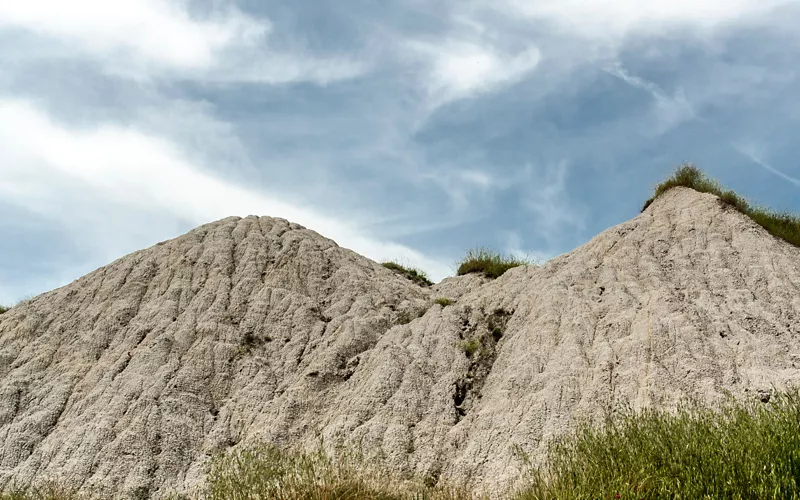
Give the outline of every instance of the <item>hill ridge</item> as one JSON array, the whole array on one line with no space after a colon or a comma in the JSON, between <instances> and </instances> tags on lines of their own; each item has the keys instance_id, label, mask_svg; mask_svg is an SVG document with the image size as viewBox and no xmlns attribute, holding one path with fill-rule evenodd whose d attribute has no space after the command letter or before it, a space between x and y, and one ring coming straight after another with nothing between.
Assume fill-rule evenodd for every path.
<instances>
[{"instance_id":1,"label":"hill ridge","mask_svg":"<svg viewBox=\"0 0 800 500\"><path fill-rule=\"evenodd\" d=\"M724 206L712 195L676 187L658 197L644 212L543 265L516 267L491 282L475 274L449 279L426 289L304 227L272 217L226 218L122 258L67 285L29 301L0 316L0 486L55 478L86 490L98 488L110 494L160 494L173 489L188 490L200 484L209 455L261 439L284 445L362 446L397 473L472 482L491 491L505 488L522 466L513 454L516 448L539 457L542 443L582 418L598 418L605 409L626 402L636 407L673 405L684 396L712 402L727 390L740 397L785 386L800 379L800 249L771 236L747 217ZM444 295L455 302L445 307L433 301Z\"/></svg>"}]
</instances>

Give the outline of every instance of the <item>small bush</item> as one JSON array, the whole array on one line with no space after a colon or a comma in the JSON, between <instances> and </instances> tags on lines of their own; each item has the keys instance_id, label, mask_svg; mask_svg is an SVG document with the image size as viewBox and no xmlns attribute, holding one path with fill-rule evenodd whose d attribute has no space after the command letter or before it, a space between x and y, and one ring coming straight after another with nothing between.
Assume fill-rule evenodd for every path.
<instances>
[{"instance_id":1,"label":"small bush","mask_svg":"<svg viewBox=\"0 0 800 500\"><path fill-rule=\"evenodd\" d=\"M2 305L0 305L0 314L3 314L9 310L10 310L10 308Z\"/></svg>"},{"instance_id":2,"label":"small bush","mask_svg":"<svg viewBox=\"0 0 800 500\"><path fill-rule=\"evenodd\" d=\"M717 181L709 178L699 169L691 164L684 164L677 168L673 175L657 186L653 196L645 202L642 211L646 210L657 197L672 188L680 186L690 188L699 192L715 194L724 203L729 205L750 218L765 229L771 234L796 246L800 246L800 216L784 212L777 212L767 208L752 206L742 197L733 191L724 189Z\"/></svg>"},{"instance_id":3,"label":"small bush","mask_svg":"<svg viewBox=\"0 0 800 500\"><path fill-rule=\"evenodd\" d=\"M530 262L510 256L504 256L500 254L484 248L471 249L467 254L458 264L457 275L463 275L471 273L481 273L490 278L497 278L513 267L530 264Z\"/></svg>"},{"instance_id":4,"label":"small bush","mask_svg":"<svg viewBox=\"0 0 800 500\"><path fill-rule=\"evenodd\" d=\"M463 352L468 356L466 357L472 357L478 350L481 347L481 343L479 339L473 339L473 340L461 342L460 347Z\"/></svg>"},{"instance_id":5,"label":"small bush","mask_svg":"<svg viewBox=\"0 0 800 500\"><path fill-rule=\"evenodd\" d=\"M453 304L455 302L454 301L448 298L439 298L434 301L434 303L439 305L443 307L446 307Z\"/></svg>"},{"instance_id":6,"label":"small bush","mask_svg":"<svg viewBox=\"0 0 800 500\"><path fill-rule=\"evenodd\" d=\"M428 279L426 272L416 268L408 268L392 261L382 263L383 266L397 273L402 275L413 282L421 286L430 286L434 284Z\"/></svg>"},{"instance_id":7,"label":"small bush","mask_svg":"<svg viewBox=\"0 0 800 500\"><path fill-rule=\"evenodd\" d=\"M798 390L772 398L769 404L753 400L747 402L728 400L717 409L685 406L674 413L646 409L642 413L623 412L611 417L601 426L581 425L575 431L553 441L547 450L546 465L534 472L531 484L516 496L517 500L618 498L622 499L703 498L756 499L800 498L800 399Z\"/></svg>"}]
</instances>

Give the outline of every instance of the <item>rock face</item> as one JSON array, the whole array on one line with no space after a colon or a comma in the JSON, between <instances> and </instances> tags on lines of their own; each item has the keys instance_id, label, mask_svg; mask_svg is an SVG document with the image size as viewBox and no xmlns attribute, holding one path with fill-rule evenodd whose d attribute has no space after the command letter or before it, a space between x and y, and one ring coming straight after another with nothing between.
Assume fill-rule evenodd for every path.
<instances>
[{"instance_id":1,"label":"rock face","mask_svg":"<svg viewBox=\"0 0 800 500\"><path fill-rule=\"evenodd\" d=\"M399 473L471 482L481 488L502 489L522 469L515 448L538 457L547 438L569 429L578 418L596 418L617 405L670 407L686 396L709 403L728 391L741 397L756 397L800 380L800 250L775 238L713 196L675 187L657 199L644 213L595 237L589 243L544 265L515 268L493 282L474 275L450 279L425 289L309 230L277 218L229 218L123 258L68 285L19 305L0 317L0 486L51 480L107 494L147 496L200 485L208 455L261 438L284 445L358 445ZM455 300L446 308L433 302L440 296Z\"/></svg>"}]
</instances>

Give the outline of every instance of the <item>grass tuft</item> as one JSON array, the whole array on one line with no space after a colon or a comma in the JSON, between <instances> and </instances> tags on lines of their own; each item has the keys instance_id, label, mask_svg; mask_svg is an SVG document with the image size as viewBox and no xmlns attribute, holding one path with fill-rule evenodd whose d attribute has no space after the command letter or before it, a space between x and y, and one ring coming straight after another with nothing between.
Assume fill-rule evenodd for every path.
<instances>
[{"instance_id":1,"label":"grass tuft","mask_svg":"<svg viewBox=\"0 0 800 500\"><path fill-rule=\"evenodd\" d=\"M62 487L54 483L47 483L38 487L32 487L21 489L12 487L10 490L0 493L0 500L76 500L80 497L73 490Z\"/></svg>"},{"instance_id":2,"label":"grass tuft","mask_svg":"<svg viewBox=\"0 0 800 500\"><path fill-rule=\"evenodd\" d=\"M630 500L715 498L738 499L800 499L800 390L794 389L787 392L743 401L730 398L714 407L683 405L673 412L649 409L638 412L623 410L608 416L602 424L579 424L574 431L557 437L548 444L544 462L523 479L523 487L506 498L513 500L619 499ZM465 500L475 498L468 490L447 487L434 476L402 480L348 451L339 451L335 460L321 451L310 453L288 451L267 445L257 444L216 454L211 460L202 497L210 500L264 498L287 500ZM71 491L55 487L0 493L0 500L65 500L80 498Z\"/></svg>"},{"instance_id":3,"label":"grass tuft","mask_svg":"<svg viewBox=\"0 0 800 500\"><path fill-rule=\"evenodd\" d=\"M468 341L462 341L459 345L461 349L466 355L466 356L471 358L479 349L481 346L481 341L478 339L473 339Z\"/></svg>"},{"instance_id":4,"label":"grass tuft","mask_svg":"<svg viewBox=\"0 0 800 500\"><path fill-rule=\"evenodd\" d=\"M408 268L399 264L399 263L391 261L381 263L383 266L397 273L402 275L413 282L421 286L429 286L433 285L433 282L429 280L425 272L416 268Z\"/></svg>"},{"instance_id":5,"label":"grass tuft","mask_svg":"<svg viewBox=\"0 0 800 500\"><path fill-rule=\"evenodd\" d=\"M534 471L530 485L519 493L515 500L553 500L579 498L659 499L666 498L800 499L800 394L797 390L774 397L768 405L754 399L746 402L729 399L716 409L685 405L675 413L647 410L640 413L626 412L615 415L599 426L581 425L574 432L558 438L550 444L544 466Z\"/></svg>"},{"instance_id":6,"label":"grass tuft","mask_svg":"<svg viewBox=\"0 0 800 500\"><path fill-rule=\"evenodd\" d=\"M800 216L785 212L778 212L767 208L750 205L745 199L733 191L724 189L717 181L706 176L702 171L692 164L683 164L667 179L656 187L653 196L645 202L642 211L646 210L656 198L673 187L687 187L703 193L710 193L716 195L724 203L731 206L749 217L771 234L796 246L800 247Z\"/></svg>"},{"instance_id":7,"label":"grass tuft","mask_svg":"<svg viewBox=\"0 0 800 500\"><path fill-rule=\"evenodd\" d=\"M448 298L438 298L433 302L443 307L446 307L453 304L455 302L454 301Z\"/></svg>"},{"instance_id":8,"label":"grass tuft","mask_svg":"<svg viewBox=\"0 0 800 500\"><path fill-rule=\"evenodd\" d=\"M9 310L10 310L10 308L2 305L0 305L0 314L3 314Z\"/></svg>"},{"instance_id":9,"label":"grass tuft","mask_svg":"<svg viewBox=\"0 0 800 500\"><path fill-rule=\"evenodd\" d=\"M467 254L458 264L457 275L463 275L471 273L481 273L490 278L494 279L504 274L507 270L518 266L531 264L529 261L520 259L510 256L505 256L485 248L470 249Z\"/></svg>"},{"instance_id":10,"label":"grass tuft","mask_svg":"<svg viewBox=\"0 0 800 500\"><path fill-rule=\"evenodd\" d=\"M365 466L363 460L351 454L343 453L335 461L321 451L314 453L304 453L281 450L270 445L256 445L249 448L215 456L210 466L205 497L211 500L238 498L271 498L285 500L331 500L335 499L360 500L465 500L471 497L466 491L431 485L426 486L423 482L394 480L389 475Z\"/></svg>"}]
</instances>

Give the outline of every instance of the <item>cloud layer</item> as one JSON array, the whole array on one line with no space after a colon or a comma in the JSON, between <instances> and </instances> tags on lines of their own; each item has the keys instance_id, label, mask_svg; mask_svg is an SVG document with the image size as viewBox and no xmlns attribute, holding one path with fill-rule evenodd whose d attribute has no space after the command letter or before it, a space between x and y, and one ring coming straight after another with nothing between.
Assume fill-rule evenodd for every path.
<instances>
[{"instance_id":1,"label":"cloud layer","mask_svg":"<svg viewBox=\"0 0 800 500\"><path fill-rule=\"evenodd\" d=\"M397 259L425 268L436 280L452 272L452 263L472 246L491 246L510 253L545 258L567 251L609 226L634 216L653 184L681 161L693 161L755 202L799 211L795 131L800 113L799 43L800 2L789 0L617 1L389 1L382 4L320 0L312 7L289 2L126 0L61 2L0 0L0 206L8 216L0 222L0 253L10 265L0 269L0 303L62 284L127 252L179 234L198 224L231 215L273 215L296 221L375 259Z\"/></svg>"}]
</instances>

